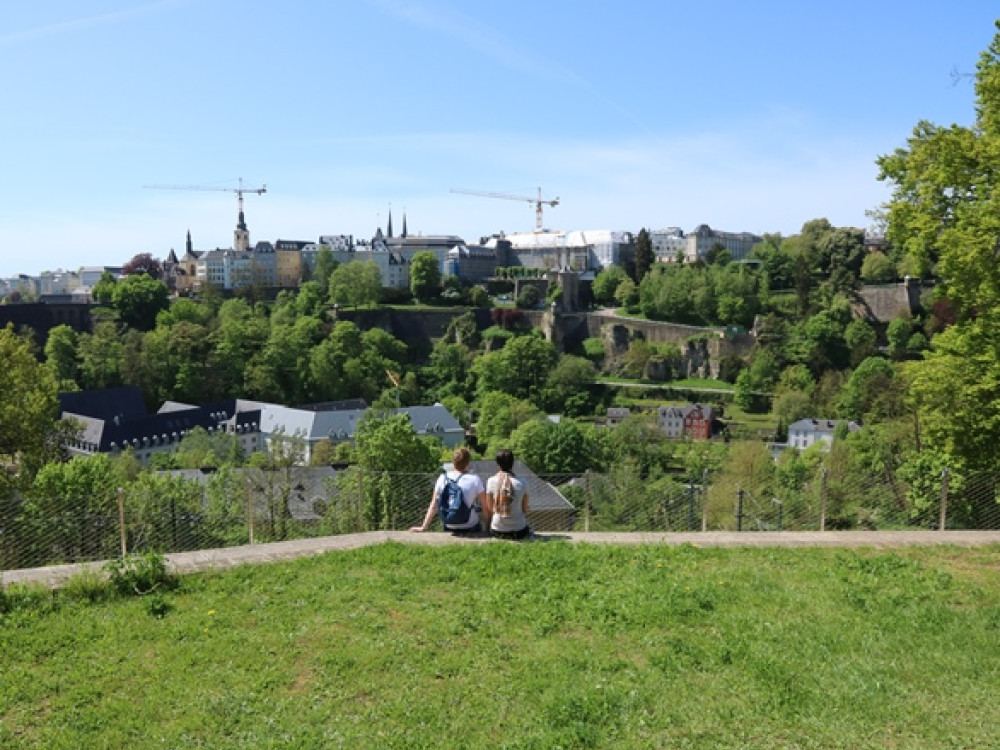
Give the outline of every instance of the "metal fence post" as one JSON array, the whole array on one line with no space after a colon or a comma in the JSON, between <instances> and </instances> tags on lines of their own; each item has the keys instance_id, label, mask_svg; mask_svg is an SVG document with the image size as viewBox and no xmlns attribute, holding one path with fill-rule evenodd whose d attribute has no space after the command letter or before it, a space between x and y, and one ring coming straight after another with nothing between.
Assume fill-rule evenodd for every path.
<instances>
[{"instance_id":1,"label":"metal fence post","mask_svg":"<svg viewBox=\"0 0 1000 750\"><path fill-rule=\"evenodd\" d=\"M688 492L688 531L694 531L694 502L695 492L693 478L689 479Z\"/></svg>"},{"instance_id":2,"label":"metal fence post","mask_svg":"<svg viewBox=\"0 0 1000 750\"><path fill-rule=\"evenodd\" d=\"M708 471L706 468L703 472L703 476L701 492L702 508L702 516L701 531L706 533L707 529L708 504L707 502L707 475Z\"/></svg>"},{"instance_id":3,"label":"metal fence post","mask_svg":"<svg viewBox=\"0 0 1000 750\"><path fill-rule=\"evenodd\" d=\"M942 472L942 485L940 503L939 526L939 531L946 531L949 478L949 468L945 467Z\"/></svg>"},{"instance_id":4,"label":"metal fence post","mask_svg":"<svg viewBox=\"0 0 1000 750\"><path fill-rule=\"evenodd\" d=\"M827 468L824 466L821 473L821 487L820 508L819 531L825 531L826 513L827 478Z\"/></svg>"},{"instance_id":5,"label":"metal fence post","mask_svg":"<svg viewBox=\"0 0 1000 750\"><path fill-rule=\"evenodd\" d=\"M121 555L123 558L127 556L127 534L125 525L124 504L124 491L120 486L117 490L117 496L119 520Z\"/></svg>"},{"instance_id":6,"label":"metal fence post","mask_svg":"<svg viewBox=\"0 0 1000 750\"><path fill-rule=\"evenodd\" d=\"M585 472L585 492L584 515L584 532L590 532L590 512L591 490L591 473L589 468Z\"/></svg>"},{"instance_id":7,"label":"metal fence post","mask_svg":"<svg viewBox=\"0 0 1000 750\"><path fill-rule=\"evenodd\" d=\"M248 534L250 546L254 544L254 523L253 500L252 483L248 477L246 485L247 499Z\"/></svg>"},{"instance_id":8,"label":"metal fence post","mask_svg":"<svg viewBox=\"0 0 1000 750\"><path fill-rule=\"evenodd\" d=\"M737 491L738 499L737 512L736 516L737 524L737 531L742 532L743 509L744 497L744 491L740 486Z\"/></svg>"},{"instance_id":9,"label":"metal fence post","mask_svg":"<svg viewBox=\"0 0 1000 750\"><path fill-rule=\"evenodd\" d=\"M359 465L358 474L358 528L359 532L365 531L364 510L363 474L363 470Z\"/></svg>"}]
</instances>

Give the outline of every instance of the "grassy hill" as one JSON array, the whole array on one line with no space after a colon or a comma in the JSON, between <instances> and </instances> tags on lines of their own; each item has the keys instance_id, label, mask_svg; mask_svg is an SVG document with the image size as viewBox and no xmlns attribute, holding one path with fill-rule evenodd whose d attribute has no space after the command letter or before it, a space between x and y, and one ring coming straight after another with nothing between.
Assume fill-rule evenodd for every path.
<instances>
[{"instance_id":1,"label":"grassy hill","mask_svg":"<svg viewBox=\"0 0 1000 750\"><path fill-rule=\"evenodd\" d=\"M0 747L54 748L331 748L335 747L598 748L883 748L995 747L1000 733L1000 549L913 548L897 552L818 549L712 549L658 546L608 547L547 543L431 547L390 544L296 561L188 577L151 607L149 598L103 599L89 586L94 599L11 590L0 629Z\"/></svg>"}]
</instances>

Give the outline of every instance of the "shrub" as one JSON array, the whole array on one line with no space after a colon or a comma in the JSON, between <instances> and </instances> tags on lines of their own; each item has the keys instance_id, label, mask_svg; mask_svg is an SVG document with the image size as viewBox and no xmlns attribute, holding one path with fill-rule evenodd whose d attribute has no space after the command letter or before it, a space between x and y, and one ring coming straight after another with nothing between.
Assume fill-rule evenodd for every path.
<instances>
[{"instance_id":1,"label":"shrub","mask_svg":"<svg viewBox=\"0 0 1000 750\"><path fill-rule=\"evenodd\" d=\"M161 587L171 587L174 583L174 578L167 573L164 555L154 552L135 554L109 561L104 567L114 588L122 596L144 595L149 594Z\"/></svg>"}]
</instances>

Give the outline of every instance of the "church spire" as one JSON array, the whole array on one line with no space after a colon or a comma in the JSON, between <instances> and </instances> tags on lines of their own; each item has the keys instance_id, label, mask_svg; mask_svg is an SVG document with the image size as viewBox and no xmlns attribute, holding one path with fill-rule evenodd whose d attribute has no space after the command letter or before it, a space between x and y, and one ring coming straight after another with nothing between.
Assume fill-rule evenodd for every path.
<instances>
[{"instance_id":1,"label":"church spire","mask_svg":"<svg viewBox=\"0 0 1000 750\"><path fill-rule=\"evenodd\" d=\"M194 253L192 253L193 248L191 235L190 228L187 232L185 249L186 247L186 255L190 256Z\"/></svg>"},{"instance_id":2,"label":"church spire","mask_svg":"<svg viewBox=\"0 0 1000 750\"><path fill-rule=\"evenodd\" d=\"M393 237L392 219L391 208L391 203L390 205L388 214L387 235L388 239Z\"/></svg>"},{"instance_id":3,"label":"church spire","mask_svg":"<svg viewBox=\"0 0 1000 750\"><path fill-rule=\"evenodd\" d=\"M405 210L403 214L402 224L402 228L401 237L406 239L407 235L407 230L406 215Z\"/></svg>"}]
</instances>

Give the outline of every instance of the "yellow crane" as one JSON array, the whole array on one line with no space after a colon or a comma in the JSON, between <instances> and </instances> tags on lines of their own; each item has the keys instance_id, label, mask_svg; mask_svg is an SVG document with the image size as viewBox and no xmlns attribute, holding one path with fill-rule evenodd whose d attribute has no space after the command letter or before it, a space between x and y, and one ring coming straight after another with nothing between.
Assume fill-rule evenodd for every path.
<instances>
[{"instance_id":1,"label":"yellow crane","mask_svg":"<svg viewBox=\"0 0 1000 750\"><path fill-rule=\"evenodd\" d=\"M536 197L528 196L522 196L500 193L471 190L461 189L451 189L451 192L465 194L504 199L526 201L535 205L535 231L539 232L543 231L543 205L547 205L553 207L559 204L559 197L557 196L553 199L546 199L542 197L542 190L540 186Z\"/></svg>"}]
</instances>

